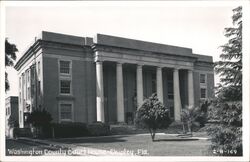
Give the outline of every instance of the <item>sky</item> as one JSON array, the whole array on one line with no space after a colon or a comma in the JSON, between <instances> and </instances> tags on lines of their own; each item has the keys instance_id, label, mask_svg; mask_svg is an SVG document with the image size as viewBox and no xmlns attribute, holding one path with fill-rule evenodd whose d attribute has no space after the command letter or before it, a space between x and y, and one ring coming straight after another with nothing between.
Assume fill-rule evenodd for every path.
<instances>
[{"instance_id":1,"label":"sky","mask_svg":"<svg viewBox=\"0 0 250 162\"><path fill-rule=\"evenodd\" d=\"M219 46L225 44L227 40L223 35L224 27L232 27L232 9L238 7L235 3L223 5L214 3L205 4L203 3L194 3L176 4L165 2L150 3L145 1L136 3L130 2L108 2L104 3L90 2L80 2L69 5L66 2L42 3L42 6L33 5L30 3L26 6L12 5L5 7L5 35L11 43L15 43L19 51L17 54L17 61L29 46L42 31L48 31L73 35L93 37L97 33L99 33L152 42L191 48L193 49L193 53L213 56L214 61L218 61L221 50ZM9 96L11 95L18 96L17 72L12 68L6 68L9 74L10 88L6 95ZM216 76L215 83L219 81L218 76Z\"/></svg>"}]
</instances>

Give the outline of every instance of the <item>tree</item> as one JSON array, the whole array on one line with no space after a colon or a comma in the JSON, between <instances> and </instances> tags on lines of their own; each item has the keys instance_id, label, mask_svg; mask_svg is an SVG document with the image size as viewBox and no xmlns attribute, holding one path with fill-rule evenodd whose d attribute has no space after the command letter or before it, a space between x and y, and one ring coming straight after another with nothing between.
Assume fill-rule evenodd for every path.
<instances>
[{"instance_id":1,"label":"tree","mask_svg":"<svg viewBox=\"0 0 250 162\"><path fill-rule=\"evenodd\" d=\"M42 110L35 110L29 115L27 119L27 123L29 123L36 128L36 135L39 135L44 133L43 130L47 128L50 124L50 123L52 120L51 114L47 111L44 109Z\"/></svg>"},{"instance_id":2,"label":"tree","mask_svg":"<svg viewBox=\"0 0 250 162\"><path fill-rule=\"evenodd\" d=\"M144 101L141 107L137 110L136 115L136 122L137 126L147 127L150 133L152 140L154 142L156 130L162 128L166 128L171 124L171 120L169 116L169 109L164 106L158 99L156 94L152 94L152 96L145 100Z\"/></svg>"},{"instance_id":3,"label":"tree","mask_svg":"<svg viewBox=\"0 0 250 162\"><path fill-rule=\"evenodd\" d=\"M210 121L213 121L214 123L209 125L207 128L208 135L210 135L212 144L211 146L211 150L218 155L227 156L242 156L242 103L240 102L221 102L220 99L217 99L212 102L212 106L210 107L209 108L208 114Z\"/></svg>"},{"instance_id":4,"label":"tree","mask_svg":"<svg viewBox=\"0 0 250 162\"><path fill-rule=\"evenodd\" d=\"M220 55L221 61L216 62L215 67L215 72L220 75L221 79L220 78L221 83L218 88L216 99L213 100L211 105L208 110L208 117L211 122L212 120L214 124L210 124L207 129L207 131L211 138L212 143L211 148L216 155L229 156L242 156L242 91L242 19L242 7L238 7L233 10L233 14L232 18L234 27L225 28L225 36L229 39L227 43L222 46L222 54Z\"/></svg>"},{"instance_id":5,"label":"tree","mask_svg":"<svg viewBox=\"0 0 250 162\"><path fill-rule=\"evenodd\" d=\"M219 73L221 83L218 88L218 93L229 100L241 100L242 96L242 19L242 8L241 6L234 9L233 8L233 13L234 13L232 17L233 23L233 27L225 28L225 31L224 36L228 38L228 42L220 47L222 48L222 52L220 55L221 61L216 62L215 65L215 71L218 75Z\"/></svg>"},{"instance_id":6,"label":"tree","mask_svg":"<svg viewBox=\"0 0 250 162\"><path fill-rule=\"evenodd\" d=\"M18 52L18 49L17 49L15 44L12 44L8 42L8 39L5 39L5 67L7 66L12 67L14 64L15 59L16 61L16 52ZM5 74L5 91L8 91L10 87L8 79L8 75L6 71Z\"/></svg>"},{"instance_id":7,"label":"tree","mask_svg":"<svg viewBox=\"0 0 250 162\"><path fill-rule=\"evenodd\" d=\"M187 134L188 131L192 136L193 127L196 125L199 125L198 121L197 123L196 121L201 113L200 109L199 108L199 107L187 107L181 110L181 119L183 126L183 133L186 134ZM184 128L186 127L187 129Z\"/></svg>"}]
</instances>

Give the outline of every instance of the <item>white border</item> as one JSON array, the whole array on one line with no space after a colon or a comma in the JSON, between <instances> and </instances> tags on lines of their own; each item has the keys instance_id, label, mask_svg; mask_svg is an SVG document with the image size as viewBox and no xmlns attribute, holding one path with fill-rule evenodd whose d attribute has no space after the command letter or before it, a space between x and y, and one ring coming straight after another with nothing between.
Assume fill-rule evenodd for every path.
<instances>
[{"instance_id":1,"label":"white border","mask_svg":"<svg viewBox=\"0 0 250 162\"><path fill-rule=\"evenodd\" d=\"M5 23L5 7L8 6L68 6L90 6L95 5L114 6L118 5L129 6L149 6L147 7L158 6L160 5L166 7L177 6L181 7L196 6L207 6L211 7L216 6L223 6L242 5L243 7L243 60L243 120L244 118L243 125L244 128L243 133L243 139L244 157L198 157L192 156L188 157L140 157L136 158L126 157L114 157L116 156L108 157L60 157L53 158L49 157L9 157L3 156L5 153L5 149L0 149L1 154L1 160L6 161L70 161L68 160L79 161L85 160L92 161L141 161L145 162L150 161L201 161L249 161L249 78L249 57L250 49L249 44L250 44L248 36L249 36L249 14L249 1L245 0L241 0L231 1L223 0L225 1L202 1L202 3L199 1L179 1L175 2L171 1L165 2L159 1L155 2L149 1L143 2L107 2L99 1L89 2L91 1L79 2L74 1L72 2L61 2L55 1L49 2L41 1L37 2L25 1L0 1L1 7L0 11L1 13L1 29L0 27L1 35L1 43L0 47L1 53L4 53ZM1 82L1 93L0 91L1 98L0 107L4 107L5 99L5 93L3 89L4 85L4 77L1 77L0 84ZM5 148L5 138L3 134L4 131L1 131L1 148ZM4 118L5 111L0 111L0 116L1 123L5 123ZM1 68L0 72L1 76L4 76L4 68ZM4 67L4 61L1 61L1 67Z\"/></svg>"}]
</instances>

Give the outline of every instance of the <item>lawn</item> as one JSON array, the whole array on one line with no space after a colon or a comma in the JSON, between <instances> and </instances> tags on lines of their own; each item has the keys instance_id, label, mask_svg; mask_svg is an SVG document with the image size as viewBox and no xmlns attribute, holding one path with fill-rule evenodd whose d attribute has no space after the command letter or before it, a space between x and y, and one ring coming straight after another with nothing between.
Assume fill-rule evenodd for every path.
<instances>
[{"instance_id":1,"label":"lawn","mask_svg":"<svg viewBox=\"0 0 250 162\"><path fill-rule=\"evenodd\" d=\"M208 156L207 151L211 141L203 139L184 141L180 141L176 138L172 136L166 135L156 135L156 142L152 142L150 135L143 135L123 135L113 136L99 137L81 138L59 139L55 139L54 141L67 144L72 144L79 147L88 147L105 150L122 152L126 151L129 155L133 154L145 156Z\"/></svg>"}]
</instances>

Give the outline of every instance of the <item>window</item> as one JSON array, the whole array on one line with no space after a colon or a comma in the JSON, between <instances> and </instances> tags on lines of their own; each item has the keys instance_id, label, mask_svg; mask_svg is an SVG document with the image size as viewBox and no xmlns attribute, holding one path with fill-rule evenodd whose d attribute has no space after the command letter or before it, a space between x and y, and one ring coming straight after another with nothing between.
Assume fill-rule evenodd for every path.
<instances>
[{"instance_id":1,"label":"window","mask_svg":"<svg viewBox=\"0 0 250 162\"><path fill-rule=\"evenodd\" d=\"M156 93L156 74L152 74L152 93Z\"/></svg>"},{"instance_id":2,"label":"window","mask_svg":"<svg viewBox=\"0 0 250 162\"><path fill-rule=\"evenodd\" d=\"M200 91L200 96L202 99L206 98L206 88L201 88Z\"/></svg>"},{"instance_id":3,"label":"window","mask_svg":"<svg viewBox=\"0 0 250 162\"><path fill-rule=\"evenodd\" d=\"M173 85L173 81L168 80L167 84L168 86L167 85L168 88L168 92L167 90L168 94L168 99L173 99L174 97Z\"/></svg>"},{"instance_id":4,"label":"window","mask_svg":"<svg viewBox=\"0 0 250 162\"><path fill-rule=\"evenodd\" d=\"M71 81L69 80L60 80L60 93L65 94L70 94L71 92Z\"/></svg>"},{"instance_id":5,"label":"window","mask_svg":"<svg viewBox=\"0 0 250 162\"><path fill-rule=\"evenodd\" d=\"M65 74L70 74L70 61L60 61L60 73Z\"/></svg>"},{"instance_id":6,"label":"window","mask_svg":"<svg viewBox=\"0 0 250 162\"><path fill-rule=\"evenodd\" d=\"M204 74L200 74L200 83L206 83L206 75Z\"/></svg>"},{"instance_id":7,"label":"window","mask_svg":"<svg viewBox=\"0 0 250 162\"><path fill-rule=\"evenodd\" d=\"M58 65L59 63L59 87L60 85L59 90L59 94L62 94L67 95L72 94L72 88L71 79L72 81L71 72L71 64L72 64L70 60L59 60Z\"/></svg>"},{"instance_id":8,"label":"window","mask_svg":"<svg viewBox=\"0 0 250 162\"><path fill-rule=\"evenodd\" d=\"M68 104L62 103L64 104L60 104L60 120L63 121L72 121L72 104L66 103Z\"/></svg>"}]
</instances>

